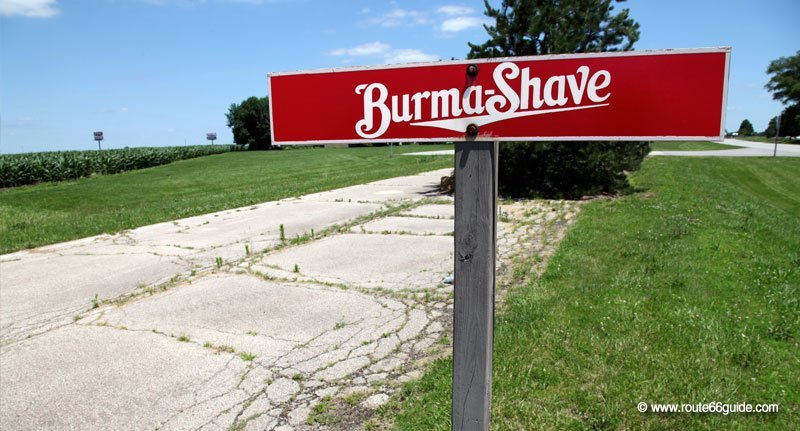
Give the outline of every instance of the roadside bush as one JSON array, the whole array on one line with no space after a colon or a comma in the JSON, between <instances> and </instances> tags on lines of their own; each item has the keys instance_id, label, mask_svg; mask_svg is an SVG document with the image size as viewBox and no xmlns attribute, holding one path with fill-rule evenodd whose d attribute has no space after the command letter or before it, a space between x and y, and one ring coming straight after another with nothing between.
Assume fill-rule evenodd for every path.
<instances>
[{"instance_id":1,"label":"roadside bush","mask_svg":"<svg viewBox=\"0 0 800 431\"><path fill-rule=\"evenodd\" d=\"M499 194L505 197L534 197L575 199L588 195L625 192L629 187L625 172L637 170L650 150L649 143L645 142L516 142L500 144L499 168Z\"/></svg>"},{"instance_id":2,"label":"roadside bush","mask_svg":"<svg viewBox=\"0 0 800 431\"><path fill-rule=\"evenodd\" d=\"M97 174L111 174L167 164L176 161L232 151L234 146L222 145L202 145L204 146L130 148L113 150L48 152L0 155L0 187L4 188L46 182L72 180Z\"/></svg>"}]
</instances>

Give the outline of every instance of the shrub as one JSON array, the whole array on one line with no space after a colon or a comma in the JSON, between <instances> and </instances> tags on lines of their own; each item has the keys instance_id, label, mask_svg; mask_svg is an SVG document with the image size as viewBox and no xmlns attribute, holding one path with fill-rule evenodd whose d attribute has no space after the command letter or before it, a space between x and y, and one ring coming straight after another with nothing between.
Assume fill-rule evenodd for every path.
<instances>
[{"instance_id":1,"label":"shrub","mask_svg":"<svg viewBox=\"0 0 800 431\"><path fill-rule=\"evenodd\" d=\"M629 188L625 172L638 169L642 161L650 150L648 142L515 142L500 144L499 168L499 193L506 197L536 197L573 199L588 195L624 192Z\"/></svg>"}]
</instances>

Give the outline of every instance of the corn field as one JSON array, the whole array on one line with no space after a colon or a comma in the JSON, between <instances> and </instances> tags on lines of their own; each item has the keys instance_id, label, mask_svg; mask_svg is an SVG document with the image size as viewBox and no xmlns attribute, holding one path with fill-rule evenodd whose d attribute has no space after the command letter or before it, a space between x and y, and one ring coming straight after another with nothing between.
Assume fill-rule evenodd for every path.
<instances>
[{"instance_id":1,"label":"corn field","mask_svg":"<svg viewBox=\"0 0 800 431\"><path fill-rule=\"evenodd\" d=\"M175 161L222 153L234 150L234 146L222 145L203 145L201 146L173 147L154 147L132 148L97 151L71 151L0 155L0 187L4 188L46 182L72 180L97 174L111 174L167 164Z\"/></svg>"}]
</instances>

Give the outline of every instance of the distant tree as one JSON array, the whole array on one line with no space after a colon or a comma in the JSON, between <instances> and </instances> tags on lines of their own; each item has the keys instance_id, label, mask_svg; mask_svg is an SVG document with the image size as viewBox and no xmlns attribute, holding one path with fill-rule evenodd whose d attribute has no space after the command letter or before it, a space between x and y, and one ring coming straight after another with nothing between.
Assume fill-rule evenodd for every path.
<instances>
[{"instance_id":1,"label":"distant tree","mask_svg":"<svg viewBox=\"0 0 800 431\"><path fill-rule=\"evenodd\" d=\"M780 101L789 106L784 109L780 116L781 120L779 133L783 136L796 136L800 135L800 50L796 55L789 57L781 57L771 62L767 69L767 74L772 75L765 87L773 93L773 98ZM771 120L772 129L768 126L766 133L775 136L776 122Z\"/></svg>"},{"instance_id":2,"label":"distant tree","mask_svg":"<svg viewBox=\"0 0 800 431\"><path fill-rule=\"evenodd\" d=\"M752 124L748 119L744 119L740 125L739 129L738 130L738 134L741 136L750 136L755 134L755 132Z\"/></svg>"},{"instance_id":3,"label":"distant tree","mask_svg":"<svg viewBox=\"0 0 800 431\"><path fill-rule=\"evenodd\" d=\"M771 138L775 136L777 131L777 118L779 117L774 117L769 120L768 125L764 132L764 136L768 138Z\"/></svg>"},{"instance_id":4,"label":"distant tree","mask_svg":"<svg viewBox=\"0 0 800 431\"><path fill-rule=\"evenodd\" d=\"M778 117L773 117L769 119L769 123L767 123L767 127L764 131L764 136L770 138L774 137L776 132L778 131L776 126L778 122Z\"/></svg>"},{"instance_id":5,"label":"distant tree","mask_svg":"<svg viewBox=\"0 0 800 431\"><path fill-rule=\"evenodd\" d=\"M796 137L800 136L800 102L785 108L781 116L781 125L780 132L781 136L789 136Z\"/></svg>"},{"instance_id":6,"label":"distant tree","mask_svg":"<svg viewBox=\"0 0 800 431\"><path fill-rule=\"evenodd\" d=\"M779 131L776 126L778 117L774 117L769 121L768 126L764 133L768 137L774 137L778 132L782 138L783 137L791 136L792 137L800 136L800 104L795 104L783 110L780 117L780 126Z\"/></svg>"},{"instance_id":7,"label":"distant tree","mask_svg":"<svg viewBox=\"0 0 800 431\"><path fill-rule=\"evenodd\" d=\"M765 88L773 93L773 98L789 105L800 104L800 50L796 55L789 57L782 57L775 60L770 63L767 69L767 74L772 75Z\"/></svg>"},{"instance_id":8,"label":"distant tree","mask_svg":"<svg viewBox=\"0 0 800 431\"><path fill-rule=\"evenodd\" d=\"M245 100L240 104L231 104L226 115L227 121L227 125L231 127L235 144L243 146L247 145L249 150L265 150L272 149L271 141L270 126L269 101L267 97L259 98L254 96Z\"/></svg>"},{"instance_id":9,"label":"distant tree","mask_svg":"<svg viewBox=\"0 0 800 431\"><path fill-rule=\"evenodd\" d=\"M476 58L631 50L634 44L639 38L639 24L629 17L628 8L613 14L612 0L503 0L499 8L494 8L485 0L486 15L495 22L484 26L490 38L483 44L469 44L470 50L467 58ZM527 143L505 143L500 146L499 173L499 190L505 196L536 196L573 198L590 194L616 192L628 187L625 172L637 169L649 150L649 144L645 142L531 142Z\"/></svg>"}]
</instances>

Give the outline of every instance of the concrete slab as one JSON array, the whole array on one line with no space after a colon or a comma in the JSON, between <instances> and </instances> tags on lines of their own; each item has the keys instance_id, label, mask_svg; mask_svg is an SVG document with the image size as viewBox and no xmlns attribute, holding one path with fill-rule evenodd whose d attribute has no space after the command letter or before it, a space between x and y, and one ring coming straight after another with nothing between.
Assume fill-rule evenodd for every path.
<instances>
[{"instance_id":1,"label":"concrete slab","mask_svg":"<svg viewBox=\"0 0 800 431\"><path fill-rule=\"evenodd\" d=\"M122 326L135 330L163 332L177 337L182 336L201 346L207 343L214 347L229 346L237 352L255 355L258 364L300 367L305 371L314 371L331 361L345 359L354 348L379 339L382 331L398 329L402 322L404 305L396 300L375 298L361 293L319 286L272 282L252 275L225 274L205 277L193 283L105 311L99 321L114 326ZM327 358L318 358L323 353L329 353Z\"/></svg>"},{"instance_id":2,"label":"concrete slab","mask_svg":"<svg viewBox=\"0 0 800 431\"><path fill-rule=\"evenodd\" d=\"M229 354L210 355L203 348L149 332L126 331L105 327L87 327L71 325L2 349L0 367L2 386L0 393L0 429L196 429L215 419L219 412L242 402L248 395L236 388L247 365L236 356Z\"/></svg>"},{"instance_id":3,"label":"concrete slab","mask_svg":"<svg viewBox=\"0 0 800 431\"><path fill-rule=\"evenodd\" d=\"M408 156L451 156L455 154L455 149L447 150L426 151L418 152L404 153L401 155Z\"/></svg>"},{"instance_id":4,"label":"concrete slab","mask_svg":"<svg viewBox=\"0 0 800 431\"><path fill-rule=\"evenodd\" d=\"M371 183L303 196L300 200L307 201L348 202L373 202L382 203L401 200L418 200L428 197L439 197L438 188L441 176L447 175L448 170L437 170L412 176L383 180Z\"/></svg>"},{"instance_id":5,"label":"concrete slab","mask_svg":"<svg viewBox=\"0 0 800 431\"><path fill-rule=\"evenodd\" d=\"M433 171L424 172L416 175L410 176L389 178L369 183L369 185L388 186L400 187L417 186L427 186L431 184L440 185L441 177L450 175L454 169L450 168L446 168Z\"/></svg>"},{"instance_id":6,"label":"concrete slab","mask_svg":"<svg viewBox=\"0 0 800 431\"><path fill-rule=\"evenodd\" d=\"M212 262L217 255L227 260L237 260L246 256L244 244L253 244L250 248L253 253L278 244L280 237L280 228L283 224L285 238L290 238L308 233L313 229L318 231L327 226L345 223L353 219L374 212L382 207L377 204L346 202L322 202L293 200L289 201L271 202L240 209L200 216L136 229L124 236L132 244L150 247L165 246L173 246L196 251L193 259L202 262Z\"/></svg>"},{"instance_id":7,"label":"concrete slab","mask_svg":"<svg viewBox=\"0 0 800 431\"><path fill-rule=\"evenodd\" d=\"M248 247L251 254L279 244L281 224L287 238L347 222L380 209L382 205L367 203L295 202L274 202L139 228L116 235L104 235L4 256L0 263L0 304L0 343L6 343L47 328L69 323L75 315L88 310L95 296L102 301L137 292L138 287L163 283L175 275L188 273L195 268L214 267L217 256L228 262L246 258Z\"/></svg>"},{"instance_id":8,"label":"concrete slab","mask_svg":"<svg viewBox=\"0 0 800 431\"><path fill-rule=\"evenodd\" d=\"M453 238L446 236L434 236L348 234L326 238L299 246L290 248L265 256L253 268L258 271L258 264L266 266L276 266L285 271L292 271L297 264L300 276L307 276L322 281L362 287L381 287L393 290L409 289L414 290L436 288L442 278L446 275L452 273L453 261Z\"/></svg>"},{"instance_id":9,"label":"concrete slab","mask_svg":"<svg viewBox=\"0 0 800 431\"><path fill-rule=\"evenodd\" d=\"M352 232L381 233L403 233L419 235L441 235L452 234L454 230L454 221L451 219L439 219L412 217L399 217L393 216L378 219L368 222L362 225L356 226L351 229Z\"/></svg>"},{"instance_id":10,"label":"concrete slab","mask_svg":"<svg viewBox=\"0 0 800 431\"><path fill-rule=\"evenodd\" d=\"M434 204L430 205L423 205L401 213L400 215L408 215L420 217L424 217L444 219L454 219L454 205Z\"/></svg>"},{"instance_id":11,"label":"concrete slab","mask_svg":"<svg viewBox=\"0 0 800 431\"><path fill-rule=\"evenodd\" d=\"M74 316L92 308L95 297L100 301L133 293L141 286L164 282L188 268L178 258L158 255L154 253L137 252L101 255L67 254L35 254L25 259L3 262L0 272L0 344L5 344L43 330L71 322Z\"/></svg>"}]
</instances>

